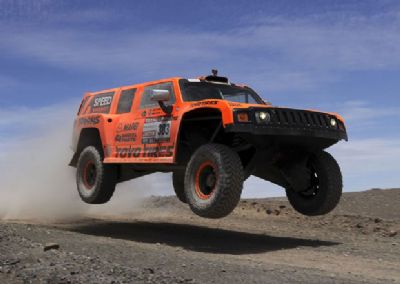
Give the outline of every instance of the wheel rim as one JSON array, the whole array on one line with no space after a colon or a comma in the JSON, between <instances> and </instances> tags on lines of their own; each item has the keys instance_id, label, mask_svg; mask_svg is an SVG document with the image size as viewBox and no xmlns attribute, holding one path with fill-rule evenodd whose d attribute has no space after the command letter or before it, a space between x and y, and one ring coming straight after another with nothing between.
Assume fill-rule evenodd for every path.
<instances>
[{"instance_id":1,"label":"wheel rim","mask_svg":"<svg viewBox=\"0 0 400 284\"><path fill-rule=\"evenodd\" d=\"M91 190L94 186L96 181L97 173L96 167L94 163L92 161L88 161L85 165L83 169L83 182L87 190Z\"/></svg>"},{"instance_id":2,"label":"wheel rim","mask_svg":"<svg viewBox=\"0 0 400 284\"><path fill-rule=\"evenodd\" d=\"M320 180L317 172L314 167L313 165L309 166L310 170L310 186L304 191L300 192L300 195L305 198L311 198L317 195L319 191L320 187Z\"/></svg>"},{"instance_id":3,"label":"wheel rim","mask_svg":"<svg viewBox=\"0 0 400 284\"><path fill-rule=\"evenodd\" d=\"M196 174L195 189L197 196L201 199L205 200L209 199L212 195L215 189L217 182L217 177L214 164L209 161L207 161L200 165L200 166Z\"/></svg>"}]
</instances>

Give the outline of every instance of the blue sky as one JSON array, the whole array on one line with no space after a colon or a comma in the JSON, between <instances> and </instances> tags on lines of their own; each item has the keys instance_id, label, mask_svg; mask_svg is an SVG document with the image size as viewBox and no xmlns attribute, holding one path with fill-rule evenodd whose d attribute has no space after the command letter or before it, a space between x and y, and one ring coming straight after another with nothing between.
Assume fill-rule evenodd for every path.
<instances>
[{"instance_id":1,"label":"blue sky","mask_svg":"<svg viewBox=\"0 0 400 284\"><path fill-rule=\"evenodd\" d=\"M341 113L347 119L350 141L336 145L331 151L337 156L343 168L346 190L399 186L398 163L400 156L400 79L400 2L395 1L100 1L0 0L0 149L5 149L25 135L38 135L37 128L46 131L48 121L65 120L71 118L84 91L95 90L173 76L194 77L209 73L211 68L217 68L235 82L249 84L267 100L276 105L303 108L317 108Z\"/></svg>"}]
</instances>

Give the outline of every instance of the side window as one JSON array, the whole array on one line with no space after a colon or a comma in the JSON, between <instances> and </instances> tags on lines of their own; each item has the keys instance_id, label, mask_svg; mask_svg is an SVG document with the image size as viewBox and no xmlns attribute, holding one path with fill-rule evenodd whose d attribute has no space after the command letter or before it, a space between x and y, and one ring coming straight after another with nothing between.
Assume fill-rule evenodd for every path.
<instances>
[{"instance_id":1,"label":"side window","mask_svg":"<svg viewBox=\"0 0 400 284\"><path fill-rule=\"evenodd\" d=\"M90 103L90 113L109 113L111 106L112 101L114 96L114 92L106 92L108 93L103 93L95 95L92 99Z\"/></svg>"},{"instance_id":2,"label":"side window","mask_svg":"<svg viewBox=\"0 0 400 284\"><path fill-rule=\"evenodd\" d=\"M159 106L157 101L151 101L151 97L152 91L156 89L161 90L168 90L170 94L170 100L166 102L164 102L168 105L174 104L175 102L175 96L173 88L172 82L167 82L165 83L157 84L145 87L142 96L140 106L141 109L148 108L155 108Z\"/></svg>"},{"instance_id":3,"label":"side window","mask_svg":"<svg viewBox=\"0 0 400 284\"><path fill-rule=\"evenodd\" d=\"M131 109L134 97L136 91L136 87L135 89L131 89L123 90L121 93L120 98L118 104L117 113L120 114L124 113L128 113L132 110Z\"/></svg>"},{"instance_id":4,"label":"side window","mask_svg":"<svg viewBox=\"0 0 400 284\"><path fill-rule=\"evenodd\" d=\"M87 96L84 98L83 99L81 103L78 111L78 115L83 114L81 113L85 113L83 111L83 107L84 107L86 103L89 98L89 96Z\"/></svg>"}]
</instances>

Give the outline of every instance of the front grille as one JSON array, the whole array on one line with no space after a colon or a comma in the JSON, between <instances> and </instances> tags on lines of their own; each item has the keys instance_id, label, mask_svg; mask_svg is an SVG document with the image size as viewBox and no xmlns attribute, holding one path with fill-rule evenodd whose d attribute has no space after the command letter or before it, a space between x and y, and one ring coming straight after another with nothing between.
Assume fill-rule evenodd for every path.
<instances>
[{"instance_id":1,"label":"front grille","mask_svg":"<svg viewBox=\"0 0 400 284\"><path fill-rule=\"evenodd\" d=\"M328 114L316 112L301 110L291 109L277 108L268 110L271 116L271 120L269 125L274 126L286 127L305 128L321 128L332 129L330 123L330 119L333 117ZM338 124L339 129L343 127L343 125ZM336 122L341 123L340 120Z\"/></svg>"},{"instance_id":2,"label":"front grille","mask_svg":"<svg viewBox=\"0 0 400 284\"><path fill-rule=\"evenodd\" d=\"M237 121L237 112L243 112L243 109L235 110L235 123L230 126L226 126L225 130L229 132L252 133L258 135L290 136L307 137L324 138L338 141L344 138L347 142L347 133L344 123L335 116L328 113L325 113L313 111L274 107L262 108L249 108L250 120L249 122L241 122ZM266 112L270 114L270 119L265 115L261 120L260 112ZM331 120L336 119L336 125L331 125Z\"/></svg>"}]
</instances>

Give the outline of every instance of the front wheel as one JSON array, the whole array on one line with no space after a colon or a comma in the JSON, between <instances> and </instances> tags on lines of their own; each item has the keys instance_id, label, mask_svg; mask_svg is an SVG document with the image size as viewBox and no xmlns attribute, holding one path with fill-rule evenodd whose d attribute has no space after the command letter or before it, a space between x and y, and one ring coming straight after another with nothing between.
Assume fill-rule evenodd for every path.
<instances>
[{"instance_id":1,"label":"front wheel","mask_svg":"<svg viewBox=\"0 0 400 284\"><path fill-rule=\"evenodd\" d=\"M333 157L328 153L323 151L311 155L307 165L310 175L310 186L305 190L300 192L296 192L290 188L286 188L286 194L289 201L295 210L302 214L309 216L314 216L327 214L335 208L339 202L342 192L342 177L339 165Z\"/></svg>"},{"instance_id":2,"label":"front wheel","mask_svg":"<svg viewBox=\"0 0 400 284\"><path fill-rule=\"evenodd\" d=\"M77 183L77 188L80 196L83 201L90 204L102 204L108 202L114 193L117 177L117 173L115 165L111 165L103 164L101 156L97 148L90 146L84 149L81 153L78 160L76 177Z\"/></svg>"},{"instance_id":3,"label":"front wheel","mask_svg":"<svg viewBox=\"0 0 400 284\"><path fill-rule=\"evenodd\" d=\"M239 202L243 186L244 176L243 167L238 154L226 146L219 144L206 144L197 149L188 163L185 175L185 191L186 199L189 204L192 211L199 216L209 218L219 218L229 215Z\"/></svg>"}]
</instances>

